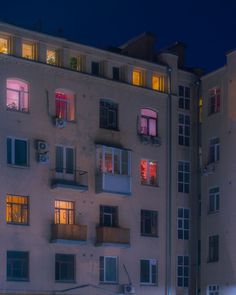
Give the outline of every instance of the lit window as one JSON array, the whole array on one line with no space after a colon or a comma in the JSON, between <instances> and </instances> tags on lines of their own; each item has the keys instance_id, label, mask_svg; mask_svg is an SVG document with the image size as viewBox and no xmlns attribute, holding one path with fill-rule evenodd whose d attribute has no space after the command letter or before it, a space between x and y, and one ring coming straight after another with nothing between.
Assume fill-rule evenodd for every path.
<instances>
[{"instance_id":1,"label":"lit window","mask_svg":"<svg viewBox=\"0 0 236 295\"><path fill-rule=\"evenodd\" d=\"M29 279L29 254L28 252L14 251L7 251L7 280L10 281L28 281Z\"/></svg>"},{"instance_id":2,"label":"lit window","mask_svg":"<svg viewBox=\"0 0 236 295\"><path fill-rule=\"evenodd\" d=\"M179 145L188 146L190 145L190 117L189 115L179 114L179 132L178 137Z\"/></svg>"},{"instance_id":3,"label":"lit window","mask_svg":"<svg viewBox=\"0 0 236 295\"><path fill-rule=\"evenodd\" d=\"M142 72L137 70L133 70L132 77L132 84L138 86L142 86Z\"/></svg>"},{"instance_id":4,"label":"lit window","mask_svg":"<svg viewBox=\"0 0 236 295\"><path fill-rule=\"evenodd\" d=\"M209 163L213 163L219 161L220 157L220 142L219 138L213 138L210 140L209 153Z\"/></svg>"},{"instance_id":5,"label":"lit window","mask_svg":"<svg viewBox=\"0 0 236 295\"><path fill-rule=\"evenodd\" d=\"M7 107L8 110L12 110L24 112L28 112L29 110L29 84L20 80L16 79L7 79L6 86L6 93L7 99L6 103Z\"/></svg>"},{"instance_id":6,"label":"lit window","mask_svg":"<svg viewBox=\"0 0 236 295\"><path fill-rule=\"evenodd\" d=\"M219 259L219 236L217 235L213 235L215 236L209 236L209 247L208 258L208 262L217 262Z\"/></svg>"},{"instance_id":7,"label":"lit window","mask_svg":"<svg viewBox=\"0 0 236 295\"><path fill-rule=\"evenodd\" d=\"M216 113L220 112L221 96L221 92L220 88L214 88L209 91L208 112L208 114L211 115L215 113Z\"/></svg>"},{"instance_id":8,"label":"lit window","mask_svg":"<svg viewBox=\"0 0 236 295\"><path fill-rule=\"evenodd\" d=\"M145 135L156 136L158 135L157 128L157 112L147 108L143 108L142 110L141 108L141 113L140 124L139 129L140 127L139 133Z\"/></svg>"},{"instance_id":9,"label":"lit window","mask_svg":"<svg viewBox=\"0 0 236 295\"><path fill-rule=\"evenodd\" d=\"M199 99L199 122L202 123L202 119L203 109L203 99L201 96Z\"/></svg>"},{"instance_id":10,"label":"lit window","mask_svg":"<svg viewBox=\"0 0 236 295\"><path fill-rule=\"evenodd\" d=\"M74 282L75 280L75 255L71 254L56 254L55 257L55 281L68 282Z\"/></svg>"},{"instance_id":11,"label":"lit window","mask_svg":"<svg viewBox=\"0 0 236 295\"><path fill-rule=\"evenodd\" d=\"M7 223L24 224L28 224L29 218L28 209L29 211L28 197L24 196L7 195L6 198L6 219Z\"/></svg>"},{"instance_id":12,"label":"lit window","mask_svg":"<svg viewBox=\"0 0 236 295\"><path fill-rule=\"evenodd\" d=\"M55 107L56 117L59 118L69 121L74 121L75 119L75 102L74 104L75 98L74 94L72 91L61 89L57 89L55 92Z\"/></svg>"},{"instance_id":13,"label":"lit window","mask_svg":"<svg viewBox=\"0 0 236 295\"><path fill-rule=\"evenodd\" d=\"M118 227L118 207L110 206L102 206L104 205L100 206L100 226Z\"/></svg>"},{"instance_id":14,"label":"lit window","mask_svg":"<svg viewBox=\"0 0 236 295\"><path fill-rule=\"evenodd\" d=\"M149 210L141 210L141 235L144 236L157 236L158 232L158 227L157 229L158 223L158 213L157 211Z\"/></svg>"},{"instance_id":15,"label":"lit window","mask_svg":"<svg viewBox=\"0 0 236 295\"><path fill-rule=\"evenodd\" d=\"M178 239L184 240L188 240L189 238L189 209L182 208L178 208L178 218L177 222L178 228Z\"/></svg>"},{"instance_id":16,"label":"lit window","mask_svg":"<svg viewBox=\"0 0 236 295\"><path fill-rule=\"evenodd\" d=\"M118 261L117 257L111 256L100 256L99 262L100 276L100 282L109 283L116 283L117 281L117 267Z\"/></svg>"},{"instance_id":17,"label":"lit window","mask_svg":"<svg viewBox=\"0 0 236 295\"><path fill-rule=\"evenodd\" d=\"M189 256L178 256L177 275L177 286L180 287L188 287L189 285Z\"/></svg>"},{"instance_id":18,"label":"lit window","mask_svg":"<svg viewBox=\"0 0 236 295\"><path fill-rule=\"evenodd\" d=\"M35 59L35 45L31 43L23 43L22 46L22 57L28 59L33 59L31 60Z\"/></svg>"},{"instance_id":19,"label":"lit window","mask_svg":"<svg viewBox=\"0 0 236 295\"><path fill-rule=\"evenodd\" d=\"M146 160L142 159L140 162L140 168L141 184L152 185L154 186L158 185L158 180L157 176L158 166L156 161Z\"/></svg>"},{"instance_id":20,"label":"lit window","mask_svg":"<svg viewBox=\"0 0 236 295\"><path fill-rule=\"evenodd\" d=\"M9 54L10 52L10 48L9 44L10 46L9 42L10 44L9 38L5 37L0 37L0 53Z\"/></svg>"},{"instance_id":21,"label":"lit window","mask_svg":"<svg viewBox=\"0 0 236 295\"><path fill-rule=\"evenodd\" d=\"M59 174L65 175L65 176L69 174L73 177L73 176L75 172L75 151L73 147L57 146L56 147L56 172Z\"/></svg>"},{"instance_id":22,"label":"lit window","mask_svg":"<svg viewBox=\"0 0 236 295\"><path fill-rule=\"evenodd\" d=\"M55 203L55 216L54 220L55 224L74 224L74 214L75 216L74 202L68 201L64 201L56 200Z\"/></svg>"},{"instance_id":23,"label":"lit window","mask_svg":"<svg viewBox=\"0 0 236 295\"><path fill-rule=\"evenodd\" d=\"M118 104L108 100L100 100L100 128L102 128L116 130L118 129Z\"/></svg>"},{"instance_id":24,"label":"lit window","mask_svg":"<svg viewBox=\"0 0 236 295\"><path fill-rule=\"evenodd\" d=\"M126 175L130 175L130 162L131 156L130 151L111 147L105 146L103 146L97 149L98 155L97 159L98 161L98 168L100 172L105 173L117 174Z\"/></svg>"},{"instance_id":25,"label":"lit window","mask_svg":"<svg viewBox=\"0 0 236 295\"><path fill-rule=\"evenodd\" d=\"M209 190L209 213L215 213L219 211L220 203L220 192L219 187L214 187Z\"/></svg>"},{"instance_id":26,"label":"lit window","mask_svg":"<svg viewBox=\"0 0 236 295\"><path fill-rule=\"evenodd\" d=\"M179 108L187 110L191 109L190 108L190 89L189 87L179 86Z\"/></svg>"},{"instance_id":27,"label":"lit window","mask_svg":"<svg viewBox=\"0 0 236 295\"><path fill-rule=\"evenodd\" d=\"M190 166L189 162L181 161L179 161L178 164L178 192L189 193L190 187Z\"/></svg>"},{"instance_id":28,"label":"lit window","mask_svg":"<svg viewBox=\"0 0 236 295\"><path fill-rule=\"evenodd\" d=\"M46 54L46 63L52 65L58 65L58 54L57 50L49 49L47 49Z\"/></svg>"},{"instance_id":29,"label":"lit window","mask_svg":"<svg viewBox=\"0 0 236 295\"><path fill-rule=\"evenodd\" d=\"M164 76L157 75L153 75L152 78L152 89L157 90L163 92L165 91L164 78Z\"/></svg>"},{"instance_id":30,"label":"lit window","mask_svg":"<svg viewBox=\"0 0 236 295\"><path fill-rule=\"evenodd\" d=\"M143 284L153 285L157 284L157 261L154 259L144 259L140 260L140 283Z\"/></svg>"},{"instance_id":31,"label":"lit window","mask_svg":"<svg viewBox=\"0 0 236 295\"><path fill-rule=\"evenodd\" d=\"M12 165L23 166L27 166L28 164L28 141L23 139L12 138L8 137L7 140L7 163Z\"/></svg>"},{"instance_id":32,"label":"lit window","mask_svg":"<svg viewBox=\"0 0 236 295\"><path fill-rule=\"evenodd\" d=\"M220 293L219 289L219 285L210 285L208 286L207 295L219 295Z\"/></svg>"}]
</instances>

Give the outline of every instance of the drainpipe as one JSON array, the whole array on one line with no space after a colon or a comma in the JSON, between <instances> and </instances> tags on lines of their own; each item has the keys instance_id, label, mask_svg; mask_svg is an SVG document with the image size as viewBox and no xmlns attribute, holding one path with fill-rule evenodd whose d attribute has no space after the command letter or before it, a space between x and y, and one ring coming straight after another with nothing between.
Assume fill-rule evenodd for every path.
<instances>
[{"instance_id":1,"label":"drainpipe","mask_svg":"<svg viewBox=\"0 0 236 295\"><path fill-rule=\"evenodd\" d=\"M171 281L172 274L171 270L172 262L171 252L172 244L171 235L172 213L172 88L171 73L172 69L169 67L167 68L168 84L168 89L167 112L167 191L166 214L166 295L172 295L172 279Z\"/></svg>"}]
</instances>

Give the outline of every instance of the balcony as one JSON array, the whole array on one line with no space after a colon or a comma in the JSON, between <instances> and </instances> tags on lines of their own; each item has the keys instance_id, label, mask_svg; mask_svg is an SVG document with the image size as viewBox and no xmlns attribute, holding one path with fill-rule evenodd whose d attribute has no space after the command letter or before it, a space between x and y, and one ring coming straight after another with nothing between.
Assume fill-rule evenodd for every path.
<instances>
[{"instance_id":1,"label":"balcony","mask_svg":"<svg viewBox=\"0 0 236 295\"><path fill-rule=\"evenodd\" d=\"M54 189L62 188L65 189L70 189L77 190L81 192L84 192L88 190L88 172L80 170L75 170L61 169L59 173L58 170L54 169L51 172L51 188Z\"/></svg>"},{"instance_id":2,"label":"balcony","mask_svg":"<svg viewBox=\"0 0 236 295\"><path fill-rule=\"evenodd\" d=\"M141 143L146 144L150 144L157 147L161 145L161 138L157 136L153 136L144 134L138 134L139 138Z\"/></svg>"},{"instance_id":3,"label":"balcony","mask_svg":"<svg viewBox=\"0 0 236 295\"><path fill-rule=\"evenodd\" d=\"M106 192L124 195L131 195L131 177L128 175L115 174L102 172L99 172L96 176L96 191L97 193Z\"/></svg>"},{"instance_id":4,"label":"balcony","mask_svg":"<svg viewBox=\"0 0 236 295\"><path fill-rule=\"evenodd\" d=\"M125 247L129 247L130 245L130 230L125 228L100 226L96 228L96 246L112 246Z\"/></svg>"},{"instance_id":5,"label":"balcony","mask_svg":"<svg viewBox=\"0 0 236 295\"><path fill-rule=\"evenodd\" d=\"M54 243L82 243L86 241L87 239L87 226L85 225L71 224L52 224L51 227L51 242Z\"/></svg>"}]
</instances>

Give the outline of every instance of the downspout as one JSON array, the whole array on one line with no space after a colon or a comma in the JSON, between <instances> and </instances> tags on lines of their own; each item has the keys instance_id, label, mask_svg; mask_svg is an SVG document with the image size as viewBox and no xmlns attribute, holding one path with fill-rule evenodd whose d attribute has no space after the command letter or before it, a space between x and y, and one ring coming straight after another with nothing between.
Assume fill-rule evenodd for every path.
<instances>
[{"instance_id":1,"label":"downspout","mask_svg":"<svg viewBox=\"0 0 236 295\"><path fill-rule=\"evenodd\" d=\"M172 88L171 73L172 69L169 67L167 68L168 84L168 89L167 112L167 191L166 214L166 295L172 295L172 281L171 279L172 275L171 271L172 259L171 255L172 241L171 233L172 215Z\"/></svg>"}]
</instances>

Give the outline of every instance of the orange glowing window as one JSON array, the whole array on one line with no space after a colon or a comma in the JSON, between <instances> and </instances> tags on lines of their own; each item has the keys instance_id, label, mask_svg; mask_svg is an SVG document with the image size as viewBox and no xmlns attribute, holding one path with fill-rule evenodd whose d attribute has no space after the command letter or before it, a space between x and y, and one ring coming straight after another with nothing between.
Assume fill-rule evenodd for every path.
<instances>
[{"instance_id":1,"label":"orange glowing window","mask_svg":"<svg viewBox=\"0 0 236 295\"><path fill-rule=\"evenodd\" d=\"M10 48L10 42L9 38L5 37L0 37L0 53L9 54Z\"/></svg>"},{"instance_id":2,"label":"orange glowing window","mask_svg":"<svg viewBox=\"0 0 236 295\"><path fill-rule=\"evenodd\" d=\"M6 219L7 223L27 224L28 224L29 214L28 209L29 211L29 204L28 197L24 196L7 195L6 198Z\"/></svg>"},{"instance_id":3,"label":"orange glowing window","mask_svg":"<svg viewBox=\"0 0 236 295\"><path fill-rule=\"evenodd\" d=\"M74 121L75 119L75 112L74 93L71 91L63 89L57 89L55 92L55 109L56 117L59 118L69 121Z\"/></svg>"},{"instance_id":4,"label":"orange glowing window","mask_svg":"<svg viewBox=\"0 0 236 295\"><path fill-rule=\"evenodd\" d=\"M47 49L46 54L46 63L52 65L58 65L58 54L57 50L49 49Z\"/></svg>"},{"instance_id":5,"label":"orange glowing window","mask_svg":"<svg viewBox=\"0 0 236 295\"><path fill-rule=\"evenodd\" d=\"M74 202L68 201L55 200L55 216L54 220L55 224L74 224L74 217L75 211L74 206Z\"/></svg>"},{"instance_id":6,"label":"orange glowing window","mask_svg":"<svg viewBox=\"0 0 236 295\"><path fill-rule=\"evenodd\" d=\"M133 85L140 86L142 85L142 72L138 70L133 70L132 79L132 81Z\"/></svg>"},{"instance_id":7,"label":"orange glowing window","mask_svg":"<svg viewBox=\"0 0 236 295\"><path fill-rule=\"evenodd\" d=\"M156 74L152 76L152 89L164 92L165 89L164 84L164 76L158 75L156 75Z\"/></svg>"},{"instance_id":8,"label":"orange glowing window","mask_svg":"<svg viewBox=\"0 0 236 295\"><path fill-rule=\"evenodd\" d=\"M34 44L30 43L22 43L22 57L28 59L33 59L31 60L35 59L35 48Z\"/></svg>"},{"instance_id":9,"label":"orange glowing window","mask_svg":"<svg viewBox=\"0 0 236 295\"><path fill-rule=\"evenodd\" d=\"M140 170L141 184L151 185L155 186L158 185L157 173L158 167L157 162L155 161L146 160L142 159L140 163Z\"/></svg>"}]
</instances>

